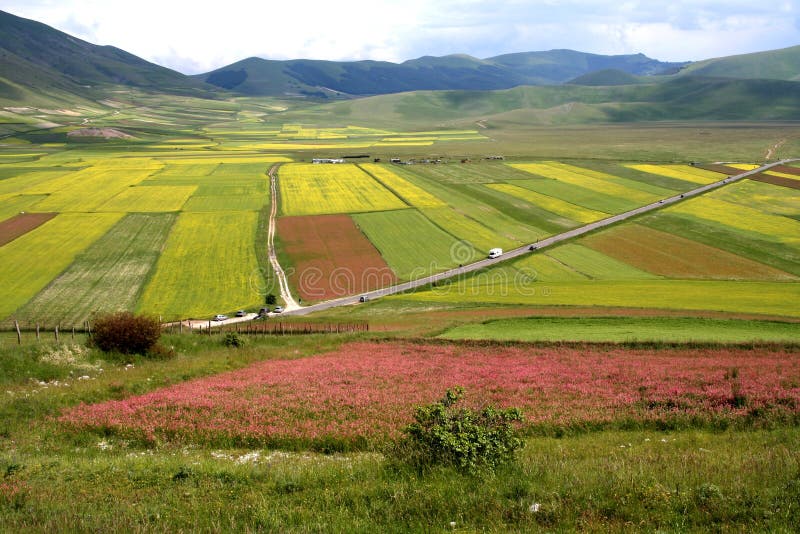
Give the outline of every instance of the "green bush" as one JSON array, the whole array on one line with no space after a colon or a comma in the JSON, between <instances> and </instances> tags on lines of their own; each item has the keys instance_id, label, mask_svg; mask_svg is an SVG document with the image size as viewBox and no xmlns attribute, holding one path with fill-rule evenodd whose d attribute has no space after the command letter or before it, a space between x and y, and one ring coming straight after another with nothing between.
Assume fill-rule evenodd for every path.
<instances>
[{"instance_id":1,"label":"green bush","mask_svg":"<svg viewBox=\"0 0 800 534\"><path fill-rule=\"evenodd\" d=\"M137 316L129 312L119 312L101 316L94 322L91 341L95 346L105 352L116 352L124 354L146 354L155 347L161 334L161 325L157 319L149 316Z\"/></svg>"},{"instance_id":2,"label":"green bush","mask_svg":"<svg viewBox=\"0 0 800 534\"><path fill-rule=\"evenodd\" d=\"M223 345L227 347L236 348L242 348L245 344L245 340L236 333L234 332L228 332L223 339Z\"/></svg>"},{"instance_id":3,"label":"green bush","mask_svg":"<svg viewBox=\"0 0 800 534\"><path fill-rule=\"evenodd\" d=\"M524 441L518 437L517 424L524 419L517 408L497 409L489 406L476 413L467 408L458 408L454 406L463 395L463 388L447 389L444 399L433 404L417 407L413 423L404 430L405 435L394 449L396 458L419 469L435 465L452 466L463 472L477 474L494 471L497 467L515 460L515 451L524 446Z\"/></svg>"}]
</instances>

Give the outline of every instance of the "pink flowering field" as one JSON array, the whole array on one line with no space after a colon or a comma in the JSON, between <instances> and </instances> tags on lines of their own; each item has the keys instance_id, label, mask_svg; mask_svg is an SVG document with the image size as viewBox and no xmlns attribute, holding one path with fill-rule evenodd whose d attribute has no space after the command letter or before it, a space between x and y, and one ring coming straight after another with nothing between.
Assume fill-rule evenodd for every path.
<instances>
[{"instance_id":1,"label":"pink flowering field","mask_svg":"<svg viewBox=\"0 0 800 534\"><path fill-rule=\"evenodd\" d=\"M628 424L686 424L729 423L778 417L797 420L800 415L800 353L782 350L708 349L631 349L609 346L542 347L398 342L357 342L344 345L337 351L301 359L264 361L239 370L191 381L130 398L74 407L60 417L69 428L103 430L125 437L155 441L312 447L336 444L340 447L371 447L396 436L412 417L415 406L439 400L447 388L459 385L465 387L467 404L521 407L531 430Z\"/></svg>"}]
</instances>

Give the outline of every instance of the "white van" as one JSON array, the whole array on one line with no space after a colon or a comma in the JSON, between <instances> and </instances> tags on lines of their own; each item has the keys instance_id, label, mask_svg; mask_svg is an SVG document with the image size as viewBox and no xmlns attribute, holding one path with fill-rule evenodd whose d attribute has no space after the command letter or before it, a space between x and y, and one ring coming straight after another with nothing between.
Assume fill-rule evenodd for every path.
<instances>
[{"instance_id":1,"label":"white van","mask_svg":"<svg viewBox=\"0 0 800 534\"><path fill-rule=\"evenodd\" d=\"M488 257L489 259L493 259L498 257L502 255L504 251L500 248L491 248L489 252Z\"/></svg>"}]
</instances>

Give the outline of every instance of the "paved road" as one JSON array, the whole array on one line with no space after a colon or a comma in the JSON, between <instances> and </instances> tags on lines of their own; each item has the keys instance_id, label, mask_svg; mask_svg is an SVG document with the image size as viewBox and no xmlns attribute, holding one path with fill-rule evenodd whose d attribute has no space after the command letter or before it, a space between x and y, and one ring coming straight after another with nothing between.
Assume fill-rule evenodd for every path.
<instances>
[{"instance_id":1,"label":"paved road","mask_svg":"<svg viewBox=\"0 0 800 534\"><path fill-rule=\"evenodd\" d=\"M469 273L521 256L531 253L530 244L508 251L497 259L484 259L464 266L426 277L353 296L344 297L290 310L283 314L287 315L304 315L340 306L358 304L362 295L370 300L419 288L454 277ZM735 175L681 194L666 198L650 204L588 224L583 226L542 240L533 245L539 250L570 239L651 211L656 210L693 197L779 165L798 160L799 159L786 159Z\"/></svg>"}]
</instances>

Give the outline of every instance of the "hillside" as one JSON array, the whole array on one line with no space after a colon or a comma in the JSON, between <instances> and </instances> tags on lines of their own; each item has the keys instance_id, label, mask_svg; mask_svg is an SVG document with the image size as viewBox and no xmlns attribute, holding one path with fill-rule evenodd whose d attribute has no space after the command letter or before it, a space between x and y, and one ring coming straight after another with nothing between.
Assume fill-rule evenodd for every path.
<instances>
[{"instance_id":1,"label":"hillside","mask_svg":"<svg viewBox=\"0 0 800 534\"><path fill-rule=\"evenodd\" d=\"M98 86L122 85L175 94L209 94L202 83L182 74L149 62L113 46L99 46L81 40L43 24L0 11L0 96L11 99L23 100L27 98L52 98L57 95L91 97Z\"/></svg>"},{"instance_id":2,"label":"hillside","mask_svg":"<svg viewBox=\"0 0 800 534\"><path fill-rule=\"evenodd\" d=\"M486 126L491 127L493 117L502 115L504 120L509 120L513 114L523 116L528 124L566 124L670 120L800 120L800 83L776 80L738 80L680 77L663 83L615 86L611 84L595 87L576 85L535 87L529 86L497 91L421 91L392 95L382 95L350 101L332 103L321 107L333 117L377 125L412 123L422 125L437 121L471 122L477 119L487 120Z\"/></svg>"},{"instance_id":3,"label":"hillside","mask_svg":"<svg viewBox=\"0 0 800 534\"><path fill-rule=\"evenodd\" d=\"M551 85L560 84L579 76L601 69L615 69L631 75L652 75L677 69L685 64L659 62L640 54L633 55L605 56L567 50L554 50L545 52L532 52L504 55L486 59L480 59L465 55L452 55L441 57L426 56L398 64L389 62L369 61L347 62L306 60L275 61L256 58L250 58L195 77L210 84L253 96L298 94L320 96L326 93L340 93L357 96L395 93L419 90L487 90L506 89L522 85Z\"/></svg>"},{"instance_id":4,"label":"hillside","mask_svg":"<svg viewBox=\"0 0 800 534\"><path fill-rule=\"evenodd\" d=\"M796 81L800 81L800 45L789 48L706 60L691 64L682 71L683 75L748 79L766 79Z\"/></svg>"}]
</instances>

